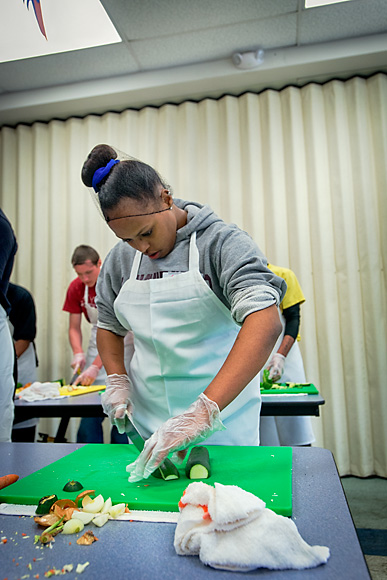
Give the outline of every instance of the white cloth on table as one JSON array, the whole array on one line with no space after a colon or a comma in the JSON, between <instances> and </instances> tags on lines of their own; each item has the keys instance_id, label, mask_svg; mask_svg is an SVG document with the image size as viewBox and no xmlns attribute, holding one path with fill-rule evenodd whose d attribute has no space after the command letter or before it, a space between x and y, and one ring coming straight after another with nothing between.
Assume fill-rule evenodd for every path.
<instances>
[{"instance_id":1,"label":"white cloth on table","mask_svg":"<svg viewBox=\"0 0 387 580\"><path fill-rule=\"evenodd\" d=\"M327 562L330 554L329 549L323 546L311 546L304 541L299 533L295 524L291 519L279 515L267 508L265 503L254 495L236 486L215 483L215 487L199 482L194 482L188 486L179 504L181 510L175 533L174 546L178 555L198 555L203 563L214 568L236 571L249 571L258 568L265 568L281 570L311 568Z\"/></svg>"},{"instance_id":2,"label":"white cloth on table","mask_svg":"<svg viewBox=\"0 0 387 580\"><path fill-rule=\"evenodd\" d=\"M21 391L18 395L19 398L25 401L30 402L41 400L59 398L63 398L60 394L60 383L55 383L47 382L43 383L36 381L28 387Z\"/></svg>"}]
</instances>

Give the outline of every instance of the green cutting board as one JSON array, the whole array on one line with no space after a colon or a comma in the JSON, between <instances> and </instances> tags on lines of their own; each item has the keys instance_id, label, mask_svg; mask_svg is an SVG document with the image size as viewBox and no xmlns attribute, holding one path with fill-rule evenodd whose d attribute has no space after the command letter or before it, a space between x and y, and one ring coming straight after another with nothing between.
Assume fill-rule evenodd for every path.
<instances>
[{"instance_id":1,"label":"green cutting board","mask_svg":"<svg viewBox=\"0 0 387 580\"><path fill-rule=\"evenodd\" d=\"M318 389L317 389L314 384L310 383L304 386L303 387L300 383L298 387L297 384L293 387L285 386L279 389L274 387L267 389L263 388L263 383L261 383L261 391L260 389L261 394L267 394L271 395L280 394L302 394L319 395ZM277 383L280 385L286 385L286 383Z\"/></svg>"},{"instance_id":2,"label":"green cutting board","mask_svg":"<svg viewBox=\"0 0 387 580\"><path fill-rule=\"evenodd\" d=\"M185 489L192 482L184 474L184 463L179 467L180 479L166 481L152 478L129 484L126 466L137 458L138 452L133 445L121 444L89 444L7 487L0 491L0 502L33 505L37 504L41 497L55 493L59 499L68 498L75 499L77 493L63 492L63 486L70 480L76 480L82 483L85 489L92 489L103 496L105 500L110 496L113 504L127 502L129 509L135 510L168 511L178 511L178 503ZM291 516L292 510L292 449L288 447L262 447L208 446L212 470L211 477L202 481L212 485L217 482L227 485L236 485L262 499L270 509L281 515Z\"/></svg>"}]
</instances>

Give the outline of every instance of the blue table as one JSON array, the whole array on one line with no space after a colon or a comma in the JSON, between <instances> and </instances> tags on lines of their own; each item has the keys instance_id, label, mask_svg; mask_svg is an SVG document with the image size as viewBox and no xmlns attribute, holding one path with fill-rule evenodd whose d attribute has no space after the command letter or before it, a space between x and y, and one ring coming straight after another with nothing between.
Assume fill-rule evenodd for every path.
<instances>
[{"instance_id":1,"label":"blue table","mask_svg":"<svg viewBox=\"0 0 387 580\"><path fill-rule=\"evenodd\" d=\"M185 577L194 580L223 580L256 578L274 580L331 580L346 579L357 580L370 578L331 452L321 448L293 448L293 519L301 535L308 543L328 546L331 551L331 557L326 565L303 571L273 571L262 569L247 573L234 573L216 570L203 565L197 557L183 557L176 554L173 545L175 525L163 523L112 521L102 528L92 528L99 540L91 546L78 546L73 536L58 536L51 549L34 547L33 538L37 527L32 518L0 515L0 537L7 537L7 543L0 546L2 578L15 579L30 573L31 580L37 573L42 580L46 571L53 566L60 568L65 564L90 563L81 576L71 572L69 579L77 577L83 580L104 580L111 578L141 580L180 580ZM81 447L71 444L17 443L0 443L0 456L1 474L16 473L23 477Z\"/></svg>"}]
</instances>

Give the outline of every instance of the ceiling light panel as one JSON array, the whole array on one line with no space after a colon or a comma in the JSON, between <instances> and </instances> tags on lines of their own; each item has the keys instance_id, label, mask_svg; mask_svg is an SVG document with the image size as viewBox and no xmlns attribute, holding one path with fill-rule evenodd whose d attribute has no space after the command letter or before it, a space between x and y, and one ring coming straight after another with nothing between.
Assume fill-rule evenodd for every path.
<instances>
[{"instance_id":1,"label":"ceiling light panel","mask_svg":"<svg viewBox=\"0 0 387 580\"><path fill-rule=\"evenodd\" d=\"M0 62L5 62L70 51L121 42L120 37L99 0L40 0L40 8L47 39L42 33L39 27L38 19L35 13L33 0L2 0L2 17L0 21Z\"/></svg>"}]
</instances>

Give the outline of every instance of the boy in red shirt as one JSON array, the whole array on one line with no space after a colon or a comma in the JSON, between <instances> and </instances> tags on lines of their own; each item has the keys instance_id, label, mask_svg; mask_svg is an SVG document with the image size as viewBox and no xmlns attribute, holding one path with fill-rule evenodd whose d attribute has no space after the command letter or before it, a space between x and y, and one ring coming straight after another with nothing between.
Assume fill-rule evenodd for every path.
<instances>
[{"instance_id":1,"label":"boy in red shirt","mask_svg":"<svg viewBox=\"0 0 387 580\"><path fill-rule=\"evenodd\" d=\"M83 385L88 386L92 384L106 385L106 373L98 352L96 340L98 313L95 303L96 285L101 266L101 260L96 250L88 245L80 245L74 250L71 261L77 276L71 283L68 288L63 310L69 313L69 339L73 354L73 359L71 365L75 373L80 373L73 385ZM81 421L77 436L77 443L103 443L102 423L105 417L84 417ZM92 326L87 352L84 352L82 342L82 331L81 326L82 314ZM118 434L115 426L111 434L111 442L122 443L128 443L127 436Z\"/></svg>"}]
</instances>

